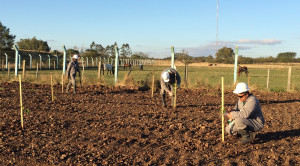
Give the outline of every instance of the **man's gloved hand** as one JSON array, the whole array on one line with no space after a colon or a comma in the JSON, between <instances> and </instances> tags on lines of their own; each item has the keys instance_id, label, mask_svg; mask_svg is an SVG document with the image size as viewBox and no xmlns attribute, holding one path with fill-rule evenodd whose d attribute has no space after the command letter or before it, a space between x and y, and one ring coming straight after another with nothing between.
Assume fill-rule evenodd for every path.
<instances>
[{"instance_id":1,"label":"man's gloved hand","mask_svg":"<svg viewBox=\"0 0 300 166\"><path fill-rule=\"evenodd\" d=\"M169 96L173 96L173 93L171 92L169 92Z\"/></svg>"},{"instance_id":2,"label":"man's gloved hand","mask_svg":"<svg viewBox=\"0 0 300 166\"><path fill-rule=\"evenodd\" d=\"M232 110L232 108L228 108L227 113L230 113Z\"/></svg>"}]
</instances>

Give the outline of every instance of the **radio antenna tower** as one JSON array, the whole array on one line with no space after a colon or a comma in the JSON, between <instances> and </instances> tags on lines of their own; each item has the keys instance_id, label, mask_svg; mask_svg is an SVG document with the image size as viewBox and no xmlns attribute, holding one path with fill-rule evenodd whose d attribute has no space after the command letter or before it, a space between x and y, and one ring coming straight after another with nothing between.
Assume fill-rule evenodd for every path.
<instances>
[{"instance_id":1,"label":"radio antenna tower","mask_svg":"<svg viewBox=\"0 0 300 166\"><path fill-rule=\"evenodd\" d=\"M217 47L218 43L218 12L219 4L219 0L217 0L217 18L216 31L216 49L215 58L217 58L217 57L218 45Z\"/></svg>"}]
</instances>

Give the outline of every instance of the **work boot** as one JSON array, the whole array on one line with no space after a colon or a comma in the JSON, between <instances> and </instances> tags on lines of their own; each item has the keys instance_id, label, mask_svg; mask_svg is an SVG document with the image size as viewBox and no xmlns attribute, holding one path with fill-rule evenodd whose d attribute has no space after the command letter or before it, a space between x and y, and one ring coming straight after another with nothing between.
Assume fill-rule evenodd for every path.
<instances>
[{"instance_id":1,"label":"work boot","mask_svg":"<svg viewBox=\"0 0 300 166\"><path fill-rule=\"evenodd\" d=\"M165 94L161 95L161 98L163 103L163 107L167 107L166 106Z\"/></svg>"},{"instance_id":2,"label":"work boot","mask_svg":"<svg viewBox=\"0 0 300 166\"><path fill-rule=\"evenodd\" d=\"M239 130L238 132L241 136L241 138L238 142L242 144L244 144L248 143L252 141L250 137L250 134L248 130Z\"/></svg>"},{"instance_id":3,"label":"work boot","mask_svg":"<svg viewBox=\"0 0 300 166\"><path fill-rule=\"evenodd\" d=\"M249 131L250 139L253 140L255 139L256 133L252 131Z\"/></svg>"},{"instance_id":4,"label":"work boot","mask_svg":"<svg viewBox=\"0 0 300 166\"><path fill-rule=\"evenodd\" d=\"M66 93L69 93L70 85L71 84L68 84L66 89Z\"/></svg>"},{"instance_id":5,"label":"work boot","mask_svg":"<svg viewBox=\"0 0 300 166\"><path fill-rule=\"evenodd\" d=\"M76 94L76 86L74 84L73 89L73 94Z\"/></svg>"}]
</instances>

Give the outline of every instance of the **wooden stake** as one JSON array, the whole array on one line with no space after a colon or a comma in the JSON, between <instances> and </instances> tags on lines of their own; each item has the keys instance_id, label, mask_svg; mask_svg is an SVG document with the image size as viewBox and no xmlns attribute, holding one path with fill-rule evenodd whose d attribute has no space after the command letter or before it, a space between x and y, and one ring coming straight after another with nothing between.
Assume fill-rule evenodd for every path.
<instances>
[{"instance_id":1,"label":"wooden stake","mask_svg":"<svg viewBox=\"0 0 300 166\"><path fill-rule=\"evenodd\" d=\"M250 88L250 77L248 73L248 85Z\"/></svg>"},{"instance_id":2,"label":"wooden stake","mask_svg":"<svg viewBox=\"0 0 300 166\"><path fill-rule=\"evenodd\" d=\"M176 97L177 93L176 95L177 91L177 81L176 77L177 79L176 74L175 72L175 81L174 94L174 106L173 106L175 110L176 108Z\"/></svg>"},{"instance_id":3,"label":"wooden stake","mask_svg":"<svg viewBox=\"0 0 300 166\"><path fill-rule=\"evenodd\" d=\"M153 74L152 79L152 98L154 95L154 64L152 64L152 76Z\"/></svg>"},{"instance_id":4,"label":"wooden stake","mask_svg":"<svg viewBox=\"0 0 300 166\"><path fill-rule=\"evenodd\" d=\"M287 89L288 93L290 91L291 77L291 67L289 67L288 72L288 78Z\"/></svg>"},{"instance_id":5,"label":"wooden stake","mask_svg":"<svg viewBox=\"0 0 300 166\"><path fill-rule=\"evenodd\" d=\"M222 77L222 106L221 110L222 124L222 142L224 142L224 129L225 131L224 126L224 77Z\"/></svg>"},{"instance_id":6,"label":"wooden stake","mask_svg":"<svg viewBox=\"0 0 300 166\"><path fill-rule=\"evenodd\" d=\"M62 74L62 93L64 93L64 74Z\"/></svg>"},{"instance_id":7,"label":"wooden stake","mask_svg":"<svg viewBox=\"0 0 300 166\"><path fill-rule=\"evenodd\" d=\"M10 62L8 62L8 77L10 77Z\"/></svg>"},{"instance_id":8,"label":"wooden stake","mask_svg":"<svg viewBox=\"0 0 300 166\"><path fill-rule=\"evenodd\" d=\"M52 102L54 102L53 88L53 81L52 72L50 72L51 84L51 90Z\"/></svg>"},{"instance_id":9,"label":"wooden stake","mask_svg":"<svg viewBox=\"0 0 300 166\"><path fill-rule=\"evenodd\" d=\"M23 125L23 111L22 96L22 87L21 83L22 85L21 79L21 75L19 75L19 79L20 89L20 107L21 111L20 109L21 120L21 124L22 130L24 126Z\"/></svg>"},{"instance_id":10,"label":"wooden stake","mask_svg":"<svg viewBox=\"0 0 300 166\"><path fill-rule=\"evenodd\" d=\"M267 90L269 87L269 73L270 73L268 68L267 79Z\"/></svg>"},{"instance_id":11,"label":"wooden stake","mask_svg":"<svg viewBox=\"0 0 300 166\"><path fill-rule=\"evenodd\" d=\"M152 80L152 98L154 95L154 75L153 73Z\"/></svg>"},{"instance_id":12,"label":"wooden stake","mask_svg":"<svg viewBox=\"0 0 300 166\"><path fill-rule=\"evenodd\" d=\"M80 73L82 73L81 76L81 87L84 82L84 70Z\"/></svg>"},{"instance_id":13,"label":"wooden stake","mask_svg":"<svg viewBox=\"0 0 300 166\"><path fill-rule=\"evenodd\" d=\"M25 65L26 61L24 59L23 62L23 73L22 74L24 79L25 77L25 72L26 66Z\"/></svg>"},{"instance_id":14,"label":"wooden stake","mask_svg":"<svg viewBox=\"0 0 300 166\"><path fill-rule=\"evenodd\" d=\"M2 69L3 71L5 67L4 66L4 59L2 59Z\"/></svg>"},{"instance_id":15,"label":"wooden stake","mask_svg":"<svg viewBox=\"0 0 300 166\"><path fill-rule=\"evenodd\" d=\"M36 81L38 78L38 74L39 66L37 62L36 73Z\"/></svg>"},{"instance_id":16,"label":"wooden stake","mask_svg":"<svg viewBox=\"0 0 300 166\"><path fill-rule=\"evenodd\" d=\"M101 68L101 63L99 61L98 66L98 78L99 82L101 82L100 78Z\"/></svg>"}]
</instances>

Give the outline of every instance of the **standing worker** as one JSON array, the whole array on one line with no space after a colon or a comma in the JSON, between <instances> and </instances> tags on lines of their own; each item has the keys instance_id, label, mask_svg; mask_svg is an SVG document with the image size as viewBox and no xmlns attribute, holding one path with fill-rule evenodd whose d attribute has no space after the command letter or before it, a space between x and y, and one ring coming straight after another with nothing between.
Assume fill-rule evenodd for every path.
<instances>
[{"instance_id":1,"label":"standing worker","mask_svg":"<svg viewBox=\"0 0 300 166\"><path fill-rule=\"evenodd\" d=\"M67 86L67 90L66 88L67 93L69 93L69 90L72 83L73 87L73 92L75 95L76 91L76 81L75 79L77 70L79 74L79 78L81 76L80 73L79 66L77 61L78 59L78 55L76 54L74 54L72 58L73 60L69 62L67 69L67 71L69 82Z\"/></svg>"},{"instance_id":2,"label":"standing worker","mask_svg":"<svg viewBox=\"0 0 300 166\"><path fill-rule=\"evenodd\" d=\"M179 73L173 68L166 68L168 69L164 69L161 74L160 85L161 83L161 90L160 94L162 99L163 105L163 107L166 107L166 92L168 93L171 98L171 102L173 103L174 87L172 86L176 84L174 83L177 83L177 88L180 88L181 79ZM176 75L176 79L175 77Z\"/></svg>"},{"instance_id":3,"label":"standing worker","mask_svg":"<svg viewBox=\"0 0 300 166\"><path fill-rule=\"evenodd\" d=\"M233 135L241 135L241 139L237 142L244 144L251 142L255 137L255 132L257 132L261 130L264 126L265 121L263 115L258 99L251 93L249 93L249 88L247 84L243 82L241 82L236 85L236 89L232 92L236 94L239 99L237 103L233 109L231 108L228 109L227 116L229 119L230 124L225 129L228 134Z\"/></svg>"}]
</instances>

